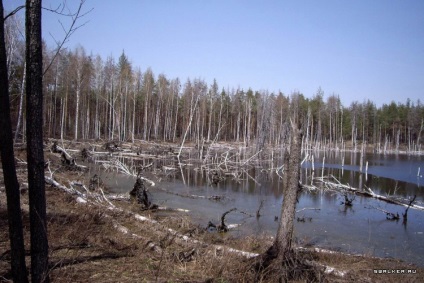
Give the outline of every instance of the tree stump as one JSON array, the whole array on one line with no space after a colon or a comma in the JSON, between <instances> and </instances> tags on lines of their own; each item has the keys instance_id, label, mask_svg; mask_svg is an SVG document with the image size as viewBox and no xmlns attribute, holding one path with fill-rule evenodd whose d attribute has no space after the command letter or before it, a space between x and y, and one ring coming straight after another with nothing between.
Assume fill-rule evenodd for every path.
<instances>
[{"instance_id":1,"label":"tree stump","mask_svg":"<svg viewBox=\"0 0 424 283\"><path fill-rule=\"evenodd\" d=\"M139 177L137 177L136 181L133 188L130 193L131 197L136 199L137 203L140 204L143 210L149 210L156 209L159 207L155 204L153 204L149 198L146 187L143 180Z\"/></svg>"}]
</instances>

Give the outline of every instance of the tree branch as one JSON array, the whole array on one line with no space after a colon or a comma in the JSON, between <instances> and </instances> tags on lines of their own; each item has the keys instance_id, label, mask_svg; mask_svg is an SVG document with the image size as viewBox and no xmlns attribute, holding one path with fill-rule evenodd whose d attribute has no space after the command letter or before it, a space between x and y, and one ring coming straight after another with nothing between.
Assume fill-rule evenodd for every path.
<instances>
[{"instance_id":1,"label":"tree branch","mask_svg":"<svg viewBox=\"0 0 424 283\"><path fill-rule=\"evenodd\" d=\"M22 9L26 7L25 5L22 5L18 7L14 10L4 17L4 21L6 21L7 18L12 16L18 12Z\"/></svg>"},{"instance_id":2,"label":"tree branch","mask_svg":"<svg viewBox=\"0 0 424 283\"><path fill-rule=\"evenodd\" d=\"M66 30L61 22L59 21L65 33L65 36L62 41L58 41L53 38L57 45L57 48L55 53L49 64L48 64L46 68L43 72L43 76L44 76L51 66L56 58L59 54L61 50L64 45L69 39L74 32L83 26L88 23L88 21L83 23L83 24L76 26L77 21L89 13L93 10L93 8L86 12L82 14L81 15L81 10L83 5L85 2L85 0L80 0L80 3L76 12L77 13L71 14L65 14L61 12L57 12L60 6L56 9L55 10L44 8L43 9L53 12L60 15L67 16L72 18L72 21L70 26L68 30ZM64 7L62 10L63 11Z\"/></svg>"}]
</instances>

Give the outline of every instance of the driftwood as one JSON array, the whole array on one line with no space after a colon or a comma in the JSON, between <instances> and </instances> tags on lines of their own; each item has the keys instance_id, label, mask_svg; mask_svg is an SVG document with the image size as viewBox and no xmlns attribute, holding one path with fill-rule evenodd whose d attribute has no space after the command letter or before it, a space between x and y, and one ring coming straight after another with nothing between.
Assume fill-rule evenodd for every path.
<instances>
[{"instance_id":1,"label":"driftwood","mask_svg":"<svg viewBox=\"0 0 424 283\"><path fill-rule=\"evenodd\" d=\"M424 207L419 205L411 204L413 203L407 204L396 199L384 196L374 193L371 189L365 186L366 190L362 190L352 187L348 185L341 184L334 176L330 175L330 178L336 182L331 182L324 177L316 178L314 180L321 183L330 188L340 191L340 190L351 192L357 195L374 198L383 201L393 204L402 206L410 208L424 211Z\"/></svg>"},{"instance_id":2,"label":"driftwood","mask_svg":"<svg viewBox=\"0 0 424 283\"><path fill-rule=\"evenodd\" d=\"M239 225L229 225L225 224L225 219L226 215L233 211L237 210L237 208L233 208L223 213L221 217L221 223L217 225L216 225L210 221L209 221L208 225L206 229L209 231L211 231L215 230L221 233L227 232L231 229L236 227Z\"/></svg>"},{"instance_id":3,"label":"driftwood","mask_svg":"<svg viewBox=\"0 0 424 283\"><path fill-rule=\"evenodd\" d=\"M414 195L414 196L410 201L407 208L406 207L405 213L401 214L403 215L403 221L406 225L407 219L407 214L410 207L412 205L416 198L416 195Z\"/></svg>"},{"instance_id":4,"label":"driftwood","mask_svg":"<svg viewBox=\"0 0 424 283\"><path fill-rule=\"evenodd\" d=\"M377 210L378 210L386 214L386 219L389 220L399 220L400 218L399 214L397 212L396 214L385 210L380 208L372 207L375 208Z\"/></svg>"},{"instance_id":5,"label":"driftwood","mask_svg":"<svg viewBox=\"0 0 424 283\"><path fill-rule=\"evenodd\" d=\"M264 200L261 200L260 204L257 211L256 212L256 218L259 218L261 216L260 211L263 207L264 203Z\"/></svg>"},{"instance_id":6,"label":"driftwood","mask_svg":"<svg viewBox=\"0 0 424 283\"><path fill-rule=\"evenodd\" d=\"M195 199L207 199L213 201L222 201L226 199L228 199L229 198L223 195L214 195L208 196L189 194L184 194L171 191L163 188L157 187L156 190L159 190L165 192L165 193L174 195L186 198Z\"/></svg>"},{"instance_id":7,"label":"driftwood","mask_svg":"<svg viewBox=\"0 0 424 283\"><path fill-rule=\"evenodd\" d=\"M343 194L344 198L344 202L343 200L341 204L347 206L353 206L353 201L355 200L356 196L355 194L353 197L349 197L347 193L347 192Z\"/></svg>"},{"instance_id":8,"label":"driftwood","mask_svg":"<svg viewBox=\"0 0 424 283\"><path fill-rule=\"evenodd\" d=\"M398 212L395 213L387 211L383 209L370 206L369 208L373 208L382 212L386 214L386 219L389 220L400 220L400 216ZM416 199L416 195L414 195L414 197L410 200L407 208L406 208L404 213L402 213L403 219L403 224L406 224L407 222L407 215L408 211L412 204L415 200Z\"/></svg>"}]
</instances>

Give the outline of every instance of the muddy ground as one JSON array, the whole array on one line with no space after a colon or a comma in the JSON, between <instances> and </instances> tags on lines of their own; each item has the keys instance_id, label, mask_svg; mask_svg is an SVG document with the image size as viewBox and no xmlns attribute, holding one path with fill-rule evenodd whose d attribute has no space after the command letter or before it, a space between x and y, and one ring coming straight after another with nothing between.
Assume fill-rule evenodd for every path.
<instances>
[{"instance_id":1,"label":"muddy ground","mask_svg":"<svg viewBox=\"0 0 424 283\"><path fill-rule=\"evenodd\" d=\"M264 271L259 276L254 268L255 258L250 258L240 251L261 254L272 244L272 238L266 236L235 238L226 233L206 232L206 226L194 225L184 214L176 212L166 213L150 210L143 210L135 200L110 200L109 204L98 191L89 193L80 187L76 188L86 195L85 199L69 193L54 185L46 184L48 236L49 244L50 277L52 282L252 282L257 281L274 282L275 276ZM296 256L314 263L318 270L315 282L424 282L424 269L393 259L382 259L337 253L317 252L311 247L304 249L296 249ZM46 141L45 158L49 163L45 176L52 176L57 183L70 189L72 181L82 183L88 189L90 177L87 172L72 170L64 165L60 154L51 151L52 141ZM0 282L10 282L10 253L4 183L1 176L0 184ZM16 163L21 189L21 204L23 215L25 246L27 253L27 266L30 265L28 198L24 147L17 145L16 150ZM155 156L170 155L177 146L168 144L151 144L140 142L136 144L121 144L117 147L131 149L136 155L151 154ZM89 150L108 151L101 142L74 143L68 142L64 147L76 158L77 163L82 160L81 150L85 148ZM307 277L300 276L292 282L307 282ZM119 154L118 150L109 154ZM108 188L103 188L106 195ZM398 274L411 272L412 274Z\"/></svg>"}]
</instances>

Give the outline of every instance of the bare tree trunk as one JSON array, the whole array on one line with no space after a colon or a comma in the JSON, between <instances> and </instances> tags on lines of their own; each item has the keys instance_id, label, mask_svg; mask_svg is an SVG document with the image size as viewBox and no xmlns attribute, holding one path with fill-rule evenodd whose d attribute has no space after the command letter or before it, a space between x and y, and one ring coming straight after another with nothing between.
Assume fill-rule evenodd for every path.
<instances>
[{"instance_id":1,"label":"bare tree trunk","mask_svg":"<svg viewBox=\"0 0 424 283\"><path fill-rule=\"evenodd\" d=\"M132 144L134 141L135 130L136 108L136 102L137 94L139 90L138 88L137 88L133 90L133 108L132 117L131 134L131 138Z\"/></svg>"},{"instance_id":2,"label":"bare tree trunk","mask_svg":"<svg viewBox=\"0 0 424 283\"><path fill-rule=\"evenodd\" d=\"M399 128L396 134L396 152L400 151L399 150L400 138L400 130Z\"/></svg>"},{"instance_id":3,"label":"bare tree trunk","mask_svg":"<svg viewBox=\"0 0 424 283\"><path fill-rule=\"evenodd\" d=\"M114 138L115 128L115 121L116 117L115 104L116 99L114 96L114 84L112 80L111 89L111 109L110 114L111 112L111 140L115 139Z\"/></svg>"},{"instance_id":4,"label":"bare tree trunk","mask_svg":"<svg viewBox=\"0 0 424 283\"><path fill-rule=\"evenodd\" d=\"M99 90L96 90L95 95L96 95L95 100L96 101L95 108L95 113L94 130L95 132L94 137L95 139L99 139L100 137L100 129L99 112Z\"/></svg>"},{"instance_id":5,"label":"bare tree trunk","mask_svg":"<svg viewBox=\"0 0 424 283\"><path fill-rule=\"evenodd\" d=\"M175 99L177 100L176 103L175 120L173 132L173 136L172 141L175 142L177 132L178 116L179 108L178 101L178 97Z\"/></svg>"},{"instance_id":6,"label":"bare tree trunk","mask_svg":"<svg viewBox=\"0 0 424 283\"><path fill-rule=\"evenodd\" d=\"M250 130L251 126L251 116L252 106L252 102L250 98L246 98L248 99L247 116L247 126L246 124L247 129L246 134L246 146L249 146L250 142L250 138L251 132Z\"/></svg>"},{"instance_id":7,"label":"bare tree trunk","mask_svg":"<svg viewBox=\"0 0 424 283\"><path fill-rule=\"evenodd\" d=\"M3 4L2 0L0 0L0 149L4 181L6 192L9 230L9 234L11 253L11 265L12 277L14 282L28 282L25 258L22 218L20 206L20 198L19 185L16 174L15 161L13 148L12 129L10 115L9 86L7 67L7 58L5 46L4 31Z\"/></svg>"},{"instance_id":8,"label":"bare tree trunk","mask_svg":"<svg viewBox=\"0 0 424 283\"><path fill-rule=\"evenodd\" d=\"M148 136L147 138L148 119L148 112L149 94L149 90L147 90L145 95L144 108L144 124L143 139L146 140L147 140Z\"/></svg>"},{"instance_id":9,"label":"bare tree trunk","mask_svg":"<svg viewBox=\"0 0 424 283\"><path fill-rule=\"evenodd\" d=\"M223 97L221 93L220 98L220 109L218 119L218 129L221 129L222 122L222 118L223 104ZM218 131L218 141L220 138L220 134Z\"/></svg>"},{"instance_id":10,"label":"bare tree trunk","mask_svg":"<svg viewBox=\"0 0 424 283\"><path fill-rule=\"evenodd\" d=\"M149 117L148 113L149 113L150 102L153 90L153 86L154 82L153 75L152 71L149 68L144 75L144 87L143 87L145 92L144 111L144 124L143 139L147 141L150 137Z\"/></svg>"},{"instance_id":11,"label":"bare tree trunk","mask_svg":"<svg viewBox=\"0 0 424 283\"><path fill-rule=\"evenodd\" d=\"M274 244L272 248L275 253L278 260L283 260L288 252L291 250L291 246L293 235L293 222L295 215L296 204L299 190L300 164L301 154L301 147L302 133L298 126L297 122L292 122L291 142L290 147L290 156L288 162L288 167L285 176L287 173L287 185L284 189L283 196L283 201L280 218L279 226Z\"/></svg>"},{"instance_id":12,"label":"bare tree trunk","mask_svg":"<svg viewBox=\"0 0 424 283\"><path fill-rule=\"evenodd\" d=\"M75 118L75 123L74 136L74 140L77 140L78 138L78 129L79 113L80 95L80 88L81 87L77 86L76 95L76 101Z\"/></svg>"},{"instance_id":13,"label":"bare tree trunk","mask_svg":"<svg viewBox=\"0 0 424 283\"><path fill-rule=\"evenodd\" d=\"M419 132L417 138L417 146L420 146L420 140L421 136L424 126L424 117L421 121L421 124Z\"/></svg>"},{"instance_id":14,"label":"bare tree trunk","mask_svg":"<svg viewBox=\"0 0 424 283\"><path fill-rule=\"evenodd\" d=\"M23 72L23 76L21 86L20 98L19 103L19 108L18 113L17 124L15 132L14 141L16 143L18 138L21 124L22 119L23 105L24 96L25 86L25 82L26 74L27 73ZM24 64L24 69L26 69L26 61Z\"/></svg>"},{"instance_id":15,"label":"bare tree trunk","mask_svg":"<svg viewBox=\"0 0 424 283\"><path fill-rule=\"evenodd\" d=\"M162 84L162 79L163 78L159 77L158 84L159 93L158 94L156 106L154 128L154 136L156 140L158 139L160 119L161 114L161 110L163 95L164 90Z\"/></svg>"},{"instance_id":16,"label":"bare tree trunk","mask_svg":"<svg viewBox=\"0 0 424 283\"><path fill-rule=\"evenodd\" d=\"M49 282L48 271L48 244L46 218L46 203L44 174L43 131L42 122L43 106L42 78L43 74L42 61L41 14L41 0L26 0L26 64L27 80L26 84L27 112L27 151L29 195L30 222L31 254L31 274L32 282Z\"/></svg>"},{"instance_id":17,"label":"bare tree trunk","mask_svg":"<svg viewBox=\"0 0 424 283\"><path fill-rule=\"evenodd\" d=\"M67 111L67 106L68 90L68 86L66 86L65 97L66 98L61 98L61 127L60 136L62 143L63 141L65 128Z\"/></svg>"},{"instance_id":18,"label":"bare tree trunk","mask_svg":"<svg viewBox=\"0 0 424 283\"><path fill-rule=\"evenodd\" d=\"M193 104L194 94L193 92L192 95L190 106L190 115L189 122L186 129L179 151L177 156L179 160L182 150L183 146L189 130L191 127L192 122L198 102L199 98L199 96L198 94L195 101Z\"/></svg>"}]
</instances>

